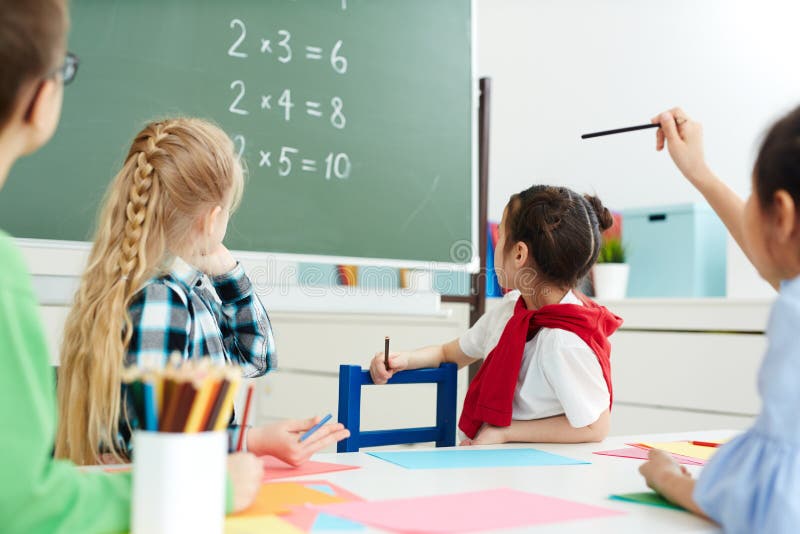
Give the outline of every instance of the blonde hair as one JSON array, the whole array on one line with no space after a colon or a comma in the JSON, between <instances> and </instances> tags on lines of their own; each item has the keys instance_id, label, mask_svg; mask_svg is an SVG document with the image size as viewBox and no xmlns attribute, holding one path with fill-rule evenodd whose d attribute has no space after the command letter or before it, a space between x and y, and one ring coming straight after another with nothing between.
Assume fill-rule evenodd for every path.
<instances>
[{"instance_id":1,"label":"blonde hair","mask_svg":"<svg viewBox=\"0 0 800 534\"><path fill-rule=\"evenodd\" d=\"M175 251L187 245L199 216L216 206L232 207L241 199L243 172L230 139L220 128L204 120L189 118L176 118L149 123L135 138L121 170L110 185L99 218L92 250L64 330L58 382L59 417L55 454L79 464L99 463L102 446L118 461L126 459L125 451L118 450L119 417L128 417L121 402L121 374L132 331L128 308L135 295L150 278L162 272Z\"/></svg>"}]
</instances>

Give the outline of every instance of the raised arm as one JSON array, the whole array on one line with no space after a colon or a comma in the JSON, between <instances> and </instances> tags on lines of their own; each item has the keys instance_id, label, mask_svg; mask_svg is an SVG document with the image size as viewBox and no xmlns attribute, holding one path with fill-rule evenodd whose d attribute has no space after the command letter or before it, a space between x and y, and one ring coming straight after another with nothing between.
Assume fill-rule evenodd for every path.
<instances>
[{"instance_id":1,"label":"raised arm","mask_svg":"<svg viewBox=\"0 0 800 534\"><path fill-rule=\"evenodd\" d=\"M237 362L243 366L246 376L251 377L261 376L277 366L275 344L271 325L265 308L255 293L250 280L239 263L234 268L225 274L212 277L212 283L221 302L220 326L226 349Z\"/></svg>"},{"instance_id":2,"label":"raised arm","mask_svg":"<svg viewBox=\"0 0 800 534\"><path fill-rule=\"evenodd\" d=\"M652 122L662 125L657 131L657 150L661 151L666 146L671 157L678 168L691 184L701 193L723 222L736 242L752 263L752 257L743 238L743 226L745 202L728 186L709 169L704 157L702 125L692 119L680 108L674 108L653 118ZM770 284L777 289L779 280L769 280Z\"/></svg>"}]
</instances>

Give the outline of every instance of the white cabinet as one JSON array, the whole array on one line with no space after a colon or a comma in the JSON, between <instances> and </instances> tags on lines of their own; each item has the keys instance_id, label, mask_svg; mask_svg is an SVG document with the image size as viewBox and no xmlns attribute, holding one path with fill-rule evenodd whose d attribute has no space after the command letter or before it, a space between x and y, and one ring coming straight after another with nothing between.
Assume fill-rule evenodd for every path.
<instances>
[{"instance_id":1,"label":"white cabinet","mask_svg":"<svg viewBox=\"0 0 800 534\"><path fill-rule=\"evenodd\" d=\"M771 303L768 299L628 299L602 303L626 321L621 329L612 336L612 371L615 399L611 425L611 435L718 429L743 429L750 425L761 408L757 388L757 374L768 343L764 334Z\"/></svg>"},{"instance_id":2,"label":"white cabinet","mask_svg":"<svg viewBox=\"0 0 800 534\"><path fill-rule=\"evenodd\" d=\"M621 331L612 336L612 372L615 400L619 403L668 407L713 412L755 415L759 412L760 402L756 387L757 372L766 347L766 340L764 335L696 332Z\"/></svg>"}]
</instances>

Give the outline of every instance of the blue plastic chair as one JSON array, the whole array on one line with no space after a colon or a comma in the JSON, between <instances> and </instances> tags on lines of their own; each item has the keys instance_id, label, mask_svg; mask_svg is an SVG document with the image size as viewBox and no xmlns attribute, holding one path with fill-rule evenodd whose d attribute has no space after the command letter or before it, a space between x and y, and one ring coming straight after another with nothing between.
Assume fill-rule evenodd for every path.
<instances>
[{"instance_id":1,"label":"blue plastic chair","mask_svg":"<svg viewBox=\"0 0 800 534\"><path fill-rule=\"evenodd\" d=\"M435 442L437 447L455 446L456 429L457 365L453 363L443 363L439 368L421 369L398 372L388 381L387 385L400 384L437 383L436 426L387 430L360 431L361 386L373 384L369 371L355 365L340 365L339 384L339 401L338 412L339 420L350 432L350 437L338 443L336 452L357 452L359 448L425 442Z\"/></svg>"}]
</instances>

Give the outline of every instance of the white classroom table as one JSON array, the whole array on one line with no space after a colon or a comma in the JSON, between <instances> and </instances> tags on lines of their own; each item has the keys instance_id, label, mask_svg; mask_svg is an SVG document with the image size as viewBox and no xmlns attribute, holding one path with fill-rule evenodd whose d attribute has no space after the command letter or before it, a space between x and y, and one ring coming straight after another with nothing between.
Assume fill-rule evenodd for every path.
<instances>
[{"instance_id":1,"label":"white classroom table","mask_svg":"<svg viewBox=\"0 0 800 534\"><path fill-rule=\"evenodd\" d=\"M362 453L330 454L316 454L313 460L361 466L360 469L298 477L294 480L325 479L368 500L379 500L456 493L505 487L552 496L626 512L623 516L565 522L520 529L508 529L500 531L506 533L533 532L537 533L652 534L685 532L700 533L722 532L716 525L685 512L645 505L609 500L609 494L649 491L638 471L641 460L596 455L592 452L622 448L628 443L648 441L708 440L727 439L738 432L727 430L701 432L657 434L607 438L603 443L577 444L519 444L483 447L488 448L533 448L591 462L586 465L426 470L410 470ZM686 466L696 478L702 466ZM384 532L377 529L368 528L359 532Z\"/></svg>"}]
</instances>

